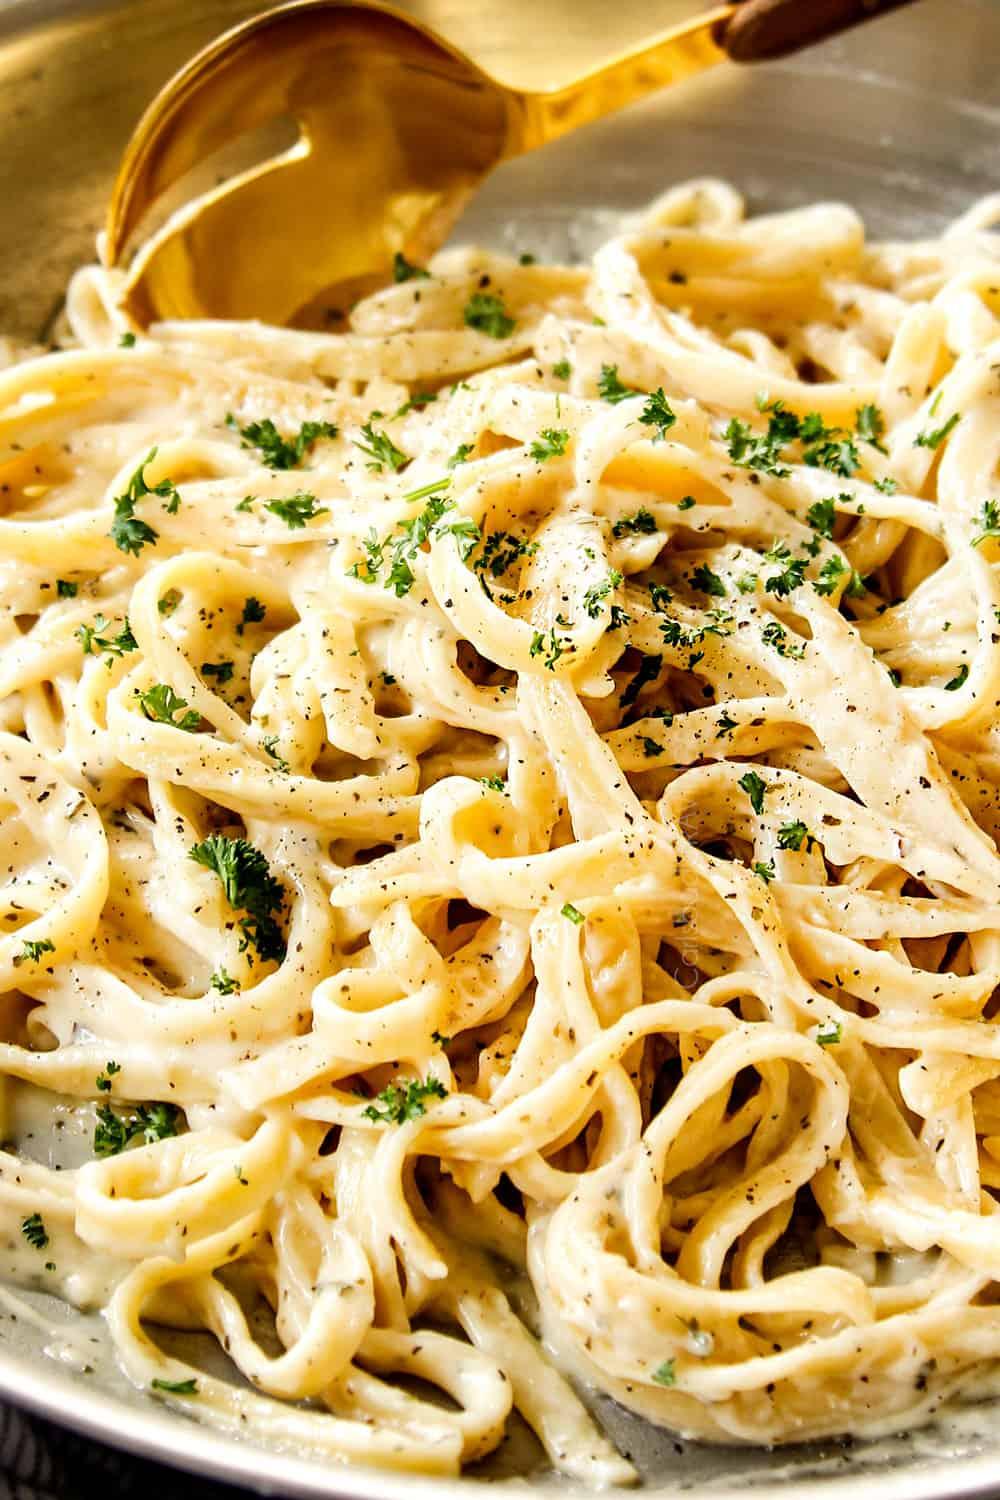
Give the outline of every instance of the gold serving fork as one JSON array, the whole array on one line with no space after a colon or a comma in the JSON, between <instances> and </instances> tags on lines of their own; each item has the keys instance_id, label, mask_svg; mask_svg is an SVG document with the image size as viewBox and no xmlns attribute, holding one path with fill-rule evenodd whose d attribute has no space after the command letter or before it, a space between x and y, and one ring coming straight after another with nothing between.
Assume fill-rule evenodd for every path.
<instances>
[{"instance_id":1,"label":"gold serving fork","mask_svg":"<svg viewBox=\"0 0 1000 1500\"><path fill-rule=\"evenodd\" d=\"M142 116L123 157L110 203L104 252L107 264L118 266L154 204L206 160L244 135L285 116L297 122L296 144L186 202L142 244L128 271L124 305L141 326L165 318L257 318L281 325L323 324L321 308L346 307L411 262L421 262L442 244L471 195L493 167L725 59L746 62L783 55L908 0L743 0L716 5L556 90L528 91L501 84L429 28L378 0L293 0L231 29L200 52L166 84Z\"/></svg>"}]
</instances>

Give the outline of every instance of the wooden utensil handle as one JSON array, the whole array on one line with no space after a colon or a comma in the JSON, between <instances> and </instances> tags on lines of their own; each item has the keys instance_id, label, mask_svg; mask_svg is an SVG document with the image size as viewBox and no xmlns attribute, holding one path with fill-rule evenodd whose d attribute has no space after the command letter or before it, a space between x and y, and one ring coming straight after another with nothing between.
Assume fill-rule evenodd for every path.
<instances>
[{"instance_id":1,"label":"wooden utensil handle","mask_svg":"<svg viewBox=\"0 0 1000 1500\"><path fill-rule=\"evenodd\" d=\"M732 60L742 62L751 62L783 56L911 1L907 0L741 0L735 13L723 26L719 40Z\"/></svg>"}]
</instances>

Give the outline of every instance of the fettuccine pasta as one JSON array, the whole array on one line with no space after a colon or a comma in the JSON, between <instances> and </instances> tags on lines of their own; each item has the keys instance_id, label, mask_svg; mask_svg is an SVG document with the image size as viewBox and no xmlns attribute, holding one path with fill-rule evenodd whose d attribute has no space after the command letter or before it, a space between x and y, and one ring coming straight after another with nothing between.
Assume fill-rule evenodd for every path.
<instances>
[{"instance_id":1,"label":"fettuccine pasta","mask_svg":"<svg viewBox=\"0 0 1000 1500\"><path fill-rule=\"evenodd\" d=\"M936 241L868 245L855 213L834 203L748 220L732 188L709 180L673 189L582 268L453 249L425 269L397 256L395 285L332 315L329 334L210 322L129 328L114 273L86 269L72 283L68 347L14 361L0 376L0 701L4 1146L0 1198L6 1275L104 1313L130 1380L202 1421L341 1459L450 1475L498 1447L516 1408L560 1471L600 1486L636 1478L591 1414L593 1391L683 1435L759 1444L911 1426L984 1379L1000 1353L1000 1032L995 1015L1000 966L1000 383L1000 201L980 203ZM203 1330L243 1378L230 1381L182 1357L163 1329ZM27 1099L79 1147L64 1169L16 1124Z\"/></svg>"}]
</instances>

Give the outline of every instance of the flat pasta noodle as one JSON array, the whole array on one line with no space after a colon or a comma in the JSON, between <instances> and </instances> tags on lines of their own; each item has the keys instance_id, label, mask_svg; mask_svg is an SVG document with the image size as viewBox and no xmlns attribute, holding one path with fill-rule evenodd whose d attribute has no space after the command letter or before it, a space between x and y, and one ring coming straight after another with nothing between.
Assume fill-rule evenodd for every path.
<instances>
[{"instance_id":1,"label":"flat pasta noodle","mask_svg":"<svg viewBox=\"0 0 1000 1500\"><path fill-rule=\"evenodd\" d=\"M449 1475L495 1450L516 1407L559 1470L600 1487L638 1477L597 1426L588 1390L692 1438L765 1444L913 1426L958 1392L984 1390L1000 1353L1000 1029L1000 730L1000 289L1000 199L980 203L935 240L869 245L855 213L833 203L748 220L735 190L709 179L673 188L583 267L542 266L463 249L358 304L337 335L205 321L129 329L116 273L84 269L70 286L68 346L0 372L0 845L3 855L0 1207L7 1277L105 1311L120 1363L133 1382L205 1422L343 1460ZM245 1379L232 1383L167 1351L160 1327L203 1329ZM18 1126L26 1118L74 1123L82 1155L57 1171Z\"/></svg>"}]
</instances>

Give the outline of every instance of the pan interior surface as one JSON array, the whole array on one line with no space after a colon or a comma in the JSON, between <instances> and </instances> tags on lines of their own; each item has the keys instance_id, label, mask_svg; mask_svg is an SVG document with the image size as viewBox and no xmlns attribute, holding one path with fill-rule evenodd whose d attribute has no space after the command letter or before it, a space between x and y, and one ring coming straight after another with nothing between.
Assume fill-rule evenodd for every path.
<instances>
[{"instance_id":1,"label":"pan interior surface","mask_svg":"<svg viewBox=\"0 0 1000 1500\"><path fill-rule=\"evenodd\" d=\"M1000 38L999 0L924 0L800 57L748 71L728 66L500 170L468 211L455 237L545 258L585 259L621 219L672 183L699 175L723 176L742 190L755 211L839 198L859 209L872 236L906 239L937 232L975 198L1000 188L1000 110L994 77ZM197 47L257 6L231 0L191 6L177 0L8 0L0 5L0 56L5 134L0 163L6 229L0 249L0 332L43 342L56 319L67 275L91 256L117 159L135 117L156 86ZM80 1316L39 1295L0 1301L0 1394L95 1436L153 1458L270 1493L391 1500L460 1500L489 1478L569 1496L588 1493L546 1476L536 1449L516 1431L489 1464L458 1482L327 1467L317 1458L221 1436L167 1411L130 1387L115 1366L101 1318ZM927 1429L858 1443L824 1443L772 1452L681 1443L602 1400L596 1407L611 1437L637 1462L652 1498L690 1492L724 1498L750 1488L795 1497L850 1494L916 1500L989 1493L1000 1481L1000 1428L990 1403L965 1407ZM458 23L470 0L412 2L408 7L463 40ZM71 1331L67 1339L52 1336L50 1320Z\"/></svg>"}]
</instances>

